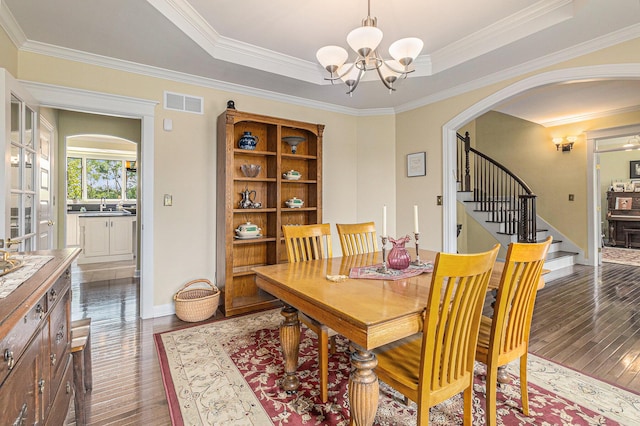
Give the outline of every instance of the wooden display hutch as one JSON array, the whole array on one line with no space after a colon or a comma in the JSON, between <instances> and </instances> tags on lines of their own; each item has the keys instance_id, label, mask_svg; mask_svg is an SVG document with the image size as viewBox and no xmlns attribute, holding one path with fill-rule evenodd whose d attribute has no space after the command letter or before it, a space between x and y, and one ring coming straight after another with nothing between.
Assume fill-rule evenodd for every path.
<instances>
[{"instance_id":1,"label":"wooden display hutch","mask_svg":"<svg viewBox=\"0 0 640 426\"><path fill-rule=\"evenodd\" d=\"M218 117L217 128L217 285L222 291L225 316L229 316L279 306L280 302L269 294L257 288L252 267L285 262L287 258L281 227L290 224L310 224L322 222L322 136L325 125L308 123L241 112L234 109L228 109ZM238 239L234 230L247 221L261 227L261 236L253 239ZM239 149L238 142L245 132L249 132L258 139L255 150ZM253 201L261 203L260 208L240 208L242 193L247 190L256 192ZM245 177L240 168L244 164L257 164L262 167L257 177ZM296 147L297 152L292 154L292 148L281 139L288 136L300 136L306 139ZM288 208L285 202L294 197L304 200L303 206L298 208ZM290 170L301 172L300 180L285 180L282 175Z\"/></svg>"}]
</instances>

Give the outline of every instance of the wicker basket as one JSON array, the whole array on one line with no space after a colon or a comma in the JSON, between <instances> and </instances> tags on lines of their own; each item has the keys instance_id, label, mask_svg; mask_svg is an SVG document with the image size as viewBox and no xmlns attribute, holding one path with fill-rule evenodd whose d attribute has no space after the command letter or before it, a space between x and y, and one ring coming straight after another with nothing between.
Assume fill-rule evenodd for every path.
<instances>
[{"instance_id":1,"label":"wicker basket","mask_svg":"<svg viewBox=\"0 0 640 426\"><path fill-rule=\"evenodd\" d=\"M174 295L175 307L175 311L178 318L187 322L197 322L205 320L214 315L218 307L220 292L217 287L208 280L204 279L197 279L187 283ZM199 283L205 284L207 287L198 287L189 289L189 287Z\"/></svg>"}]
</instances>

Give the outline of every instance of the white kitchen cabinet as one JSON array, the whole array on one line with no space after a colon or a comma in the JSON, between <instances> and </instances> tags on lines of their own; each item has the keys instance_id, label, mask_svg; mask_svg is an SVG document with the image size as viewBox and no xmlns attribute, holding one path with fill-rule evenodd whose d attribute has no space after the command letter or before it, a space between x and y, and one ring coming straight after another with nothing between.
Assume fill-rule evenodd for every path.
<instances>
[{"instance_id":1,"label":"white kitchen cabinet","mask_svg":"<svg viewBox=\"0 0 640 426\"><path fill-rule=\"evenodd\" d=\"M79 214L67 214L66 233L66 247L74 247L80 245L80 237L79 218Z\"/></svg>"},{"instance_id":2,"label":"white kitchen cabinet","mask_svg":"<svg viewBox=\"0 0 640 426\"><path fill-rule=\"evenodd\" d=\"M78 260L78 264L82 264L100 262L106 262L133 259L133 235L132 230L135 217L127 216L109 216L87 217L79 216L82 254Z\"/></svg>"}]
</instances>

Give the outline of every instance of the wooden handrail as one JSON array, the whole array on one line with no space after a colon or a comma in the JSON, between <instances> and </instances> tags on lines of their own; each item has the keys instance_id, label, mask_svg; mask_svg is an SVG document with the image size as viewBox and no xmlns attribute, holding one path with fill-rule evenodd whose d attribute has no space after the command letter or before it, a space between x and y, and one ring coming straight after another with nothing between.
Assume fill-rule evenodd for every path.
<instances>
[{"instance_id":1,"label":"wooden handrail","mask_svg":"<svg viewBox=\"0 0 640 426\"><path fill-rule=\"evenodd\" d=\"M460 190L473 193L473 202L477 203L477 208L481 211L486 211L489 215L489 221L499 223L501 233L512 234L517 234L519 242L536 242L536 196L524 180L495 160L483 153L471 147L469 134L467 131L464 136L457 134L458 150L456 180L461 183Z\"/></svg>"}]
</instances>

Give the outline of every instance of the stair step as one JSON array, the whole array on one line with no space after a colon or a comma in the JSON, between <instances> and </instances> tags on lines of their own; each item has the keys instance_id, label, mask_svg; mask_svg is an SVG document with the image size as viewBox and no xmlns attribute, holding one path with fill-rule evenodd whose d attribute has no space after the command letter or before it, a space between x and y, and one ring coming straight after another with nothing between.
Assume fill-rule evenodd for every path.
<instances>
[{"instance_id":1,"label":"stair step","mask_svg":"<svg viewBox=\"0 0 640 426\"><path fill-rule=\"evenodd\" d=\"M559 250L561 251L557 251L548 253L546 259L547 261L556 259L564 257L574 256L579 254L577 252L573 252L565 251Z\"/></svg>"}]
</instances>

